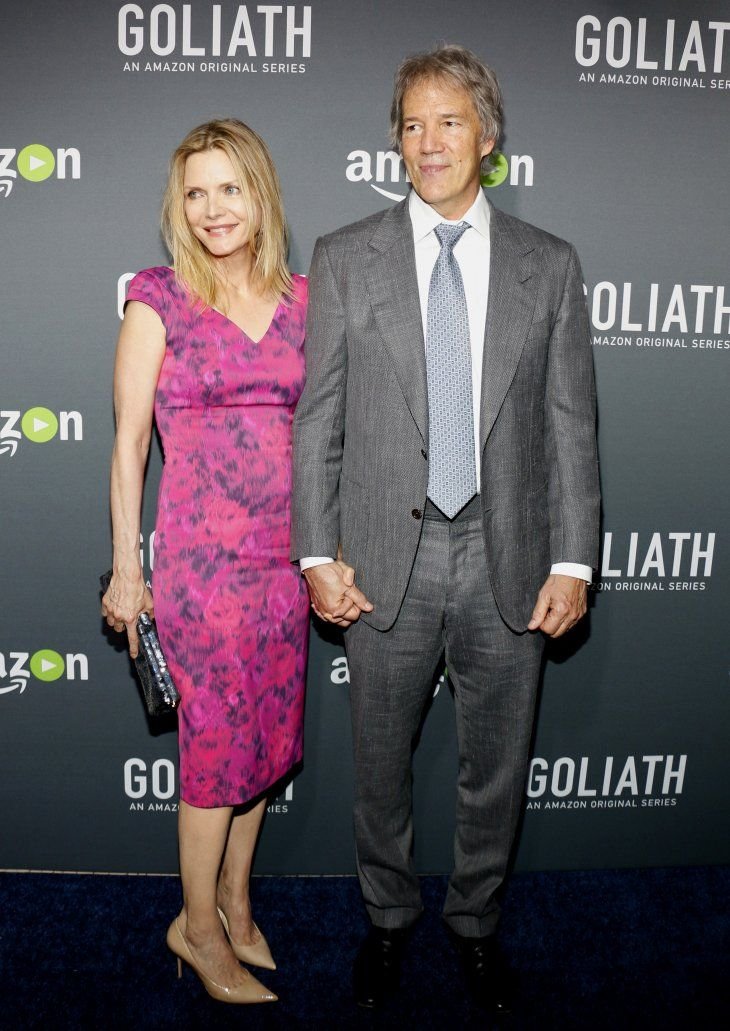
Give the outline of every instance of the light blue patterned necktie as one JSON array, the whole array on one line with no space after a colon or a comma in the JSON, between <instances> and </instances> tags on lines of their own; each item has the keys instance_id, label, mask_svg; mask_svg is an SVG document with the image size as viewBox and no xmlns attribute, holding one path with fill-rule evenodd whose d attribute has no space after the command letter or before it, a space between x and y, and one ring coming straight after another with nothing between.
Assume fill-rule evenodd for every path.
<instances>
[{"instance_id":1,"label":"light blue patterned necktie","mask_svg":"<svg viewBox=\"0 0 730 1031\"><path fill-rule=\"evenodd\" d=\"M454 246L469 227L468 223L462 222L455 225L441 223L433 229L442 246L431 276L428 299L426 349L429 419L429 466L428 497L448 518L453 518L476 493L476 478L471 348L467 305L461 272L453 253Z\"/></svg>"}]
</instances>

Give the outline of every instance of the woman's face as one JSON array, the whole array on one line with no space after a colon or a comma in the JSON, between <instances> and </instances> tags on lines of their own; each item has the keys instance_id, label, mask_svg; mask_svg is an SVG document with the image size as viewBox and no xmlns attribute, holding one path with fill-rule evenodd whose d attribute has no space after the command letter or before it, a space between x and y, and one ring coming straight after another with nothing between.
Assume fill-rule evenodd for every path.
<instances>
[{"instance_id":1,"label":"woman's face","mask_svg":"<svg viewBox=\"0 0 730 1031\"><path fill-rule=\"evenodd\" d=\"M183 182L185 215L194 234L214 257L227 258L248 248L249 224L241 188L232 164L225 152L218 148L191 155L186 159Z\"/></svg>"}]
</instances>

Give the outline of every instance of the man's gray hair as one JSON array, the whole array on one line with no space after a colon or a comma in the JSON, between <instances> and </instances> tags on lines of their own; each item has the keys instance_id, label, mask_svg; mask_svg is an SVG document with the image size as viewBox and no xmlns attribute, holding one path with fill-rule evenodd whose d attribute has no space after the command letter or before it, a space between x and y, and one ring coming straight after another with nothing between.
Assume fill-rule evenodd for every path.
<instances>
[{"instance_id":1,"label":"man's gray hair","mask_svg":"<svg viewBox=\"0 0 730 1031\"><path fill-rule=\"evenodd\" d=\"M403 60L396 73L391 113L390 140L394 150L400 154L403 116L403 99L408 89L426 79L446 79L465 90L470 96L478 115L482 130L482 142L493 140L496 148L502 132L503 109L501 92L495 73L471 51L459 45L442 45L431 51L413 55Z\"/></svg>"}]
</instances>

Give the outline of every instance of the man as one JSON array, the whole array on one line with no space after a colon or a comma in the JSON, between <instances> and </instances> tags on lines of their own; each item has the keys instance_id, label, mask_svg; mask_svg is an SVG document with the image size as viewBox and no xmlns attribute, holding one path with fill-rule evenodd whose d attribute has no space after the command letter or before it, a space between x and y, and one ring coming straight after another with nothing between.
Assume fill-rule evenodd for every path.
<instances>
[{"instance_id":1,"label":"man","mask_svg":"<svg viewBox=\"0 0 730 1031\"><path fill-rule=\"evenodd\" d=\"M504 878L521 806L544 636L560 637L585 614L587 585L597 562L599 495L595 438L595 402L589 328L577 255L569 244L492 208L480 187L480 168L499 140L503 107L495 76L474 54L456 45L405 60L397 73L391 117L393 144L402 154L413 188L404 202L318 240L312 262L307 340L307 383L295 417L292 558L300 560L317 615L344 628L350 674L355 763L355 827L359 878L372 927L355 961L355 995L361 1005L378 1006L395 986L408 930L423 908L412 861L411 768L413 741L443 653L455 695L459 756L455 865L442 913L461 954L469 986L479 1000L501 1011L510 1007L495 938L499 909L496 897Z\"/></svg>"}]
</instances>

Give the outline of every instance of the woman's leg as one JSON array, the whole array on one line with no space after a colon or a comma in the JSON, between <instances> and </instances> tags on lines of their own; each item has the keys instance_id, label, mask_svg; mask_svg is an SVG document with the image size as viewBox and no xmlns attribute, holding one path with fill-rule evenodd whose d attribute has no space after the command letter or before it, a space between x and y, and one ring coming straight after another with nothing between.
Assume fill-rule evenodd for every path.
<instances>
[{"instance_id":1,"label":"woman's leg","mask_svg":"<svg viewBox=\"0 0 730 1031\"><path fill-rule=\"evenodd\" d=\"M254 927L249 896L249 882L254 851L266 805L266 797L246 811L233 816L230 826L222 867L218 881L217 900L220 907L226 915L232 940L243 945L253 945L261 938Z\"/></svg>"},{"instance_id":2,"label":"woman's leg","mask_svg":"<svg viewBox=\"0 0 730 1031\"><path fill-rule=\"evenodd\" d=\"M202 970L212 979L222 986L235 987L243 983L248 975L240 966L232 952L217 912L216 884L232 815L231 807L205 809L194 807L181 800L179 814L180 867L183 893L183 908L178 920L181 930Z\"/></svg>"}]
</instances>

